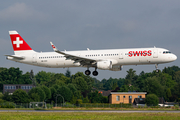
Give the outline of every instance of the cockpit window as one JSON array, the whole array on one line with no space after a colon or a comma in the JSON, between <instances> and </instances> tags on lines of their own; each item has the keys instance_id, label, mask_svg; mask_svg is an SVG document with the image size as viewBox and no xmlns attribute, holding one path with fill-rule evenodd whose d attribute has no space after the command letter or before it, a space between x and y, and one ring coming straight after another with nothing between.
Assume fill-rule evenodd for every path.
<instances>
[{"instance_id":1,"label":"cockpit window","mask_svg":"<svg viewBox=\"0 0 180 120\"><path fill-rule=\"evenodd\" d=\"M170 54L172 52L168 51L164 51L163 54Z\"/></svg>"}]
</instances>

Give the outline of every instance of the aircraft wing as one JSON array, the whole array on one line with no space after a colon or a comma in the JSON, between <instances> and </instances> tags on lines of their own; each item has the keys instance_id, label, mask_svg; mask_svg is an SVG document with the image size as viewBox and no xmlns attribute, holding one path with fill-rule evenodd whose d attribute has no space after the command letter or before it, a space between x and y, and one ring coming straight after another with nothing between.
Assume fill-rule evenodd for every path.
<instances>
[{"instance_id":1,"label":"aircraft wing","mask_svg":"<svg viewBox=\"0 0 180 120\"><path fill-rule=\"evenodd\" d=\"M54 51L65 56L66 58L66 60L72 60L75 62L73 63L78 63L79 62L82 66L87 65L92 65L92 64L97 62L98 61L102 61L100 60L92 59L84 57L82 57L75 55L69 54L65 52L59 51L51 41L50 43Z\"/></svg>"},{"instance_id":2,"label":"aircraft wing","mask_svg":"<svg viewBox=\"0 0 180 120\"><path fill-rule=\"evenodd\" d=\"M5 55L5 56L17 59L21 60L25 58L23 56L11 55Z\"/></svg>"}]
</instances>

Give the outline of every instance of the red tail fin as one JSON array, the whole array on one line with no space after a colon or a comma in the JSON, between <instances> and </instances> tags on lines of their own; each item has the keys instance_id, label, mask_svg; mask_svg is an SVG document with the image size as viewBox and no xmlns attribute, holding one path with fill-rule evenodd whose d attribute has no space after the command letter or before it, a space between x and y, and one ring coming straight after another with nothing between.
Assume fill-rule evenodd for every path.
<instances>
[{"instance_id":1,"label":"red tail fin","mask_svg":"<svg viewBox=\"0 0 180 120\"><path fill-rule=\"evenodd\" d=\"M31 48L24 40L18 33L17 31L9 31L10 36L12 44L14 51L19 51L32 50Z\"/></svg>"}]
</instances>

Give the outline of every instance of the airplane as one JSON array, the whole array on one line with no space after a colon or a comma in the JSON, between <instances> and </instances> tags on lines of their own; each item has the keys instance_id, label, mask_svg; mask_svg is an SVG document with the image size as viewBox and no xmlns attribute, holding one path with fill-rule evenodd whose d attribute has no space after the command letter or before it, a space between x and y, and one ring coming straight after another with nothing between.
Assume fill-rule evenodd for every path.
<instances>
[{"instance_id":1,"label":"airplane","mask_svg":"<svg viewBox=\"0 0 180 120\"><path fill-rule=\"evenodd\" d=\"M37 52L33 50L19 34L17 31L9 31L10 36L12 44L14 51L14 55L5 55L8 60L11 60L17 62L36 66L52 68L59 68L80 67L86 67L87 69L85 72L86 76L91 74L90 67L96 68L95 69L92 73L95 76L99 75L98 74L97 69L106 70L117 71L121 71L124 65L140 65L155 64L156 72L160 71L158 70L158 64L167 63L175 61L177 58L177 56L166 49L153 47L151 48L142 48L120 49L114 49L94 50L90 50L88 47L87 50L75 51L59 51L51 41L50 43L54 51L52 52Z\"/></svg>"}]
</instances>

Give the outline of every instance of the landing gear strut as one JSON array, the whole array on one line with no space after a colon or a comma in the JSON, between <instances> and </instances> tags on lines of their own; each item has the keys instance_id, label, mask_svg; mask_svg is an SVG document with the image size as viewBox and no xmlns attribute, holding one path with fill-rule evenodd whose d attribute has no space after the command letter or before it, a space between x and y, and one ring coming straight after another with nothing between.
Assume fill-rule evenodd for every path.
<instances>
[{"instance_id":1,"label":"landing gear strut","mask_svg":"<svg viewBox=\"0 0 180 120\"><path fill-rule=\"evenodd\" d=\"M96 67L94 72L93 70L93 75L96 76L98 75L98 72L95 70L97 69Z\"/></svg>"},{"instance_id":2,"label":"landing gear strut","mask_svg":"<svg viewBox=\"0 0 180 120\"><path fill-rule=\"evenodd\" d=\"M158 65L159 64L155 64L156 72L158 73L159 72Z\"/></svg>"}]
</instances>

